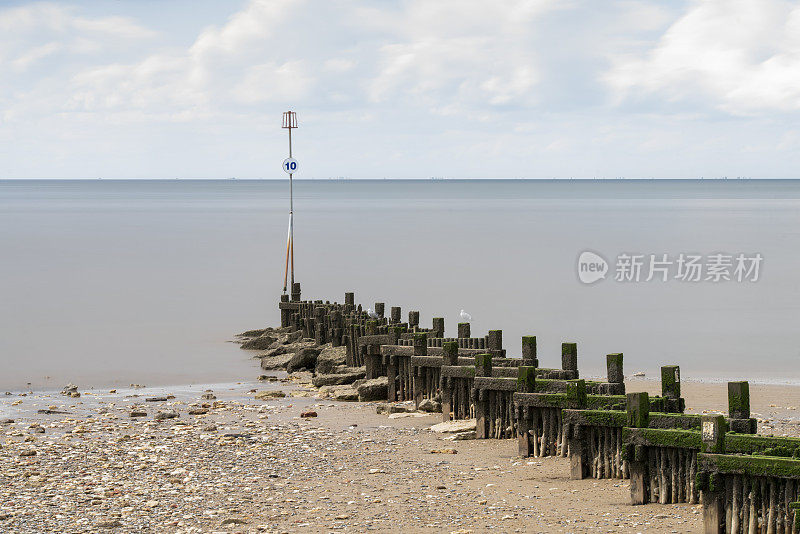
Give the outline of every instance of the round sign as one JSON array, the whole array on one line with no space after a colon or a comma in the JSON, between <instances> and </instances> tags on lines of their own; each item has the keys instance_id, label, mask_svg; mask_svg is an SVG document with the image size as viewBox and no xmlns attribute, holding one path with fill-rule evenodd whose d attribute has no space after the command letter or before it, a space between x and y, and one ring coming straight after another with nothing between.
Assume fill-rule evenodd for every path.
<instances>
[{"instance_id":1,"label":"round sign","mask_svg":"<svg viewBox=\"0 0 800 534\"><path fill-rule=\"evenodd\" d=\"M297 172L298 166L297 161L293 158L288 158L283 161L283 170L287 173L293 173Z\"/></svg>"}]
</instances>

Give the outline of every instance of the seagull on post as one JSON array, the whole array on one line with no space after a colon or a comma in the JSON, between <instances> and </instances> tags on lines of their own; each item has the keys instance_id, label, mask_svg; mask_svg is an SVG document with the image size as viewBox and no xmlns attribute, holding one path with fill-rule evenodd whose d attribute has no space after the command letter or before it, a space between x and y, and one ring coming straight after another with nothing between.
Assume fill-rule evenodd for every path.
<instances>
[{"instance_id":1,"label":"seagull on post","mask_svg":"<svg viewBox=\"0 0 800 534\"><path fill-rule=\"evenodd\" d=\"M470 322L472 319L471 315L467 313L464 309L461 309L459 317L464 322Z\"/></svg>"}]
</instances>

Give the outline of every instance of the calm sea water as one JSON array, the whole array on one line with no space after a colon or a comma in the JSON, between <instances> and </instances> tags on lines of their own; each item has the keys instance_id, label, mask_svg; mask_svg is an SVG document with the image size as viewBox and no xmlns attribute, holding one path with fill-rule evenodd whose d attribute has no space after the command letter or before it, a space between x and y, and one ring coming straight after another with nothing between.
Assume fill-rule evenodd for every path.
<instances>
[{"instance_id":1,"label":"calm sea water","mask_svg":"<svg viewBox=\"0 0 800 534\"><path fill-rule=\"evenodd\" d=\"M501 327L510 354L518 356L521 335L538 335L541 365L560 366L560 342L578 341L580 367L588 374L604 374L605 353L624 352L626 372L645 371L652 377L662 363L680 364L684 377L800 382L800 208L800 181L449 181L296 181L296 272L305 297L342 301L344 291L355 291L357 301L420 310L424 325L434 316L445 316L448 331L453 333L462 307L473 315L473 333ZM57 388L70 381L85 387L203 383L253 379L258 366L228 340L240 330L279 323L277 305L282 285L287 216L287 183L273 181L0 181L0 389ZM762 254L759 282L614 282L616 256L625 254ZM611 262L609 277L592 285L580 284L576 272L579 253L592 249Z\"/></svg>"}]
</instances>

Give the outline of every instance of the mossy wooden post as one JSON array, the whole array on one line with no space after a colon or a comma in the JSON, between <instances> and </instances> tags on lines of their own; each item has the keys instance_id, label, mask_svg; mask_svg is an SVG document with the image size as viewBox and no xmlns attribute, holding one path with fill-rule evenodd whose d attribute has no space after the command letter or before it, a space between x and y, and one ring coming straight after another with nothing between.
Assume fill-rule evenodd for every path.
<instances>
[{"instance_id":1,"label":"mossy wooden post","mask_svg":"<svg viewBox=\"0 0 800 534\"><path fill-rule=\"evenodd\" d=\"M746 381L739 381L735 382L728 382L728 395L729 417L733 419L746 419L750 418L750 406L749 383Z\"/></svg>"},{"instance_id":2,"label":"mossy wooden post","mask_svg":"<svg viewBox=\"0 0 800 534\"><path fill-rule=\"evenodd\" d=\"M457 336L459 338L470 338L470 323L466 322L464 323L458 323Z\"/></svg>"},{"instance_id":3,"label":"mossy wooden post","mask_svg":"<svg viewBox=\"0 0 800 534\"><path fill-rule=\"evenodd\" d=\"M355 307L354 303L355 301L353 292L346 292L344 296L344 313L350 313L354 311Z\"/></svg>"},{"instance_id":4,"label":"mossy wooden post","mask_svg":"<svg viewBox=\"0 0 800 534\"><path fill-rule=\"evenodd\" d=\"M519 455L524 458L531 456L532 451L530 435L530 424L529 415L530 407L526 406L520 409L523 411L523 416L518 418L517 425ZM523 365L519 367L518 371L517 386L516 391L522 393L534 393L536 388L536 367Z\"/></svg>"},{"instance_id":5,"label":"mossy wooden post","mask_svg":"<svg viewBox=\"0 0 800 534\"><path fill-rule=\"evenodd\" d=\"M394 306L392 307L391 308L390 313L391 323L397 324L401 323L401 307Z\"/></svg>"},{"instance_id":6,"label":"mossy wooden post","mask_svg":"<svg viewBox=\"0 0 800 534\"><path fill-rule=\"evenodd\" d=\"M605 394L614 395L620 395L625 394L624 376L623 369L623 354L620 353L607 354L607 383L605 386Z\"/></svg>"},{"instance_id":7,"label":"mossy wooden post","mask_svg":"<svg viewBox=\"0 0 800 534\"><path fill-rule=\"evenodd\" d=\"M488 392L484 388L476 391L475 405L476 427L476 439L487 439L489 436L489 422L487 418ZM492 354L480 354L475 357L475 377L492 377Z\"/></svg>"},{"instance_id":8,"label":"mossy wooden post","mask_svg":"<svg viewBox=\"0 0 800 534\"><path fill-rule=\"evenodd\" d=\"M385 303L381 302L376 302L375 305L375 312L381 320L384 319L385 315Z\"/></svg>"},{"instance_id":9,"label":"mossy wooden post","mask_svg":"<svg viewBox=\"0 0 800 534\"><path fill-rule=\"evenodd\" d=\"M451 420L451 412L453 411L452 402L452 388L445 382L449 379L442 373L440 381L440 388L442 396L442 407L443 421L447 421ZM442 344L443 352L443 366L454 366L458 365L458 343L454 341L449 341ZM415 378L415 389L416 387L416 376ZM415 390L415 400L416 398L416 388Z\"/></svg>"},{"instance_id":10,"label":"mossy wooden post","mask_svg":"<svg viewBox=\"0 0 800 534\"><path fill-rule=\"evenodd\" d=\"M725 498L725 488L723 478L717 473L711 472L708 477L708 482L703 485L702 495L704 524L704 533L709 534L720 534L726 532L726 516L724 504ZM703 415L701 419L701 452L706 453L725 454L725 434L727 429L725 417L721 415Z\"/></svg>"},{"instance_id":11,"label":"mossy wooden post","mask_svg":"<svg viewBox=\"0 0 800 534\"><path fill-rule=\"evenodd\" d=\"M522 336L522 355L523 365L526 366L538 367L537 350L537 340L536 336Z\"/></svg>"},{"instance_id":12,"label":"mossy wooden post","mask_svg":"<svg viewBox=\"0 0 800 534\"><path fill-rule=\"evenodd\" d=\"M413 331L419 324L420 320L420 311L409 311L408 320L409 329Z\"/></svg>"},{"instance_id":13,"label":"mossy wooden post","mask_svg":"<svg viewBox=\"0 0 800 534\"><path fill-rule=\"evenodd\" d=\"M661 381L662 397L672 399L676 399L680 398L681 394L680 373L679 366L675 365L667 365L661 367Z\"/></svg>"},{"instance_id":14,"label":"mossy wooden post","mask_svg":"<svg viewBox=\"0 0 800 534\"><path fill-rule=\"evenodd\" d=\"M740 433L755 434L757 431L757 423L756 419L750 417L750 406L749 383L746 381L737 381L735 382L728 382L728 398L730 431Z\"/></svg>"},{"instance_id":15,"label":"mossy wooden post","mask_svg":"<svg viewBox=\"0 0 800 534\"><path fill-rule=\"evenodd\" d=\"M487 348L493 356L498 357L502 357L502 330L489 330L488 335L488 344Z\"/></svg>"},{"instance_id":16,"label":"mossy wooden post","mask_svg":"<svg viewBox=\"0 0 800 534\"><path fill-rule=\"evenodd\" d=\"M363 346L364 352L364 364L366 368L366 378L370 379L379 378L381 369L379 364L381 359L379 355L376 357L373 352L371 344ZM370 320L365 323L365 336L371 336L376 334L377 326L377 321L373 320ZM358 344L355 349L358 350Z\"/></svg>"},{"instance_id":17,"label":"mossy wooden post","mask_svg":"<svg viewBox=\"0 0 800 534\"><path fill-rule=\"evenodd\" d=\"M432 329L431 336L435 338L443 338L445 330L445 322L444 318L438 317L434 317L432 320Z\"/></svg>"},{"instance_id":18,"label":"mossy wooden post","mask_svg":"<svg viewBox=\"0 0 800 534\"><path fill-rule=\"evenodd\" d=\"M290 326L291 310L282 308L280 309L281 315L281 327L284 328ZM289 294L282 294L280 300L281 304L289 302Z\"/></svg>"},{"instance_id":19,"label":"mossy wooden post","mask_svg":"<svg viewBox=\"0 0 800 534\"><path fill-rule=\"evenodd\" d=\"M299 282L296 282L292 284L291 293L291 300L295 302L300 302L301 300L301 286Z\"/></svg>"},{"instance_id":20,"label":"mossy wooden post","mask_svg":"<svg viewBox=\"0 0 800 534\"><path fill-rule=\"evenodd\" d=\"M579 424L568 428L564 429L567 438L570 463L570 477L573 479L582 479L589 475L590 469L590 462L588 446L586 442L587 437L583 428ZM587 397L585 380L581 379L567 380L566 387L566 408L573 409L586 409L587 405Z\"/></svg>"},{"instance_id":21,"label":"mossy wooden post","mask_svg":"<svg viewBox=\"0 0 800 534\"><path fill-rule=\"evenodd\" d=\"M631 504L636 505L647 503L646 491L647 455L646 448L639 445L638 449L627 448L626 453L629 463ZM645 428L649 427L650 409L649 395L645 392L628 393L626 397L627 419L627 426L634 428Z\"/></svg>"},{"instance_id":22,"label":"mossy wooden post","mask_svg":"<svg viewBox=\"0 0 800 534\"><path fill-rule=\"evenodd\" d=\"M562 343L561 350L562 348L562 370L571 371L575 371L577 377L578 366L577 359L577 343Z\"/></svg>"}]
</instances>

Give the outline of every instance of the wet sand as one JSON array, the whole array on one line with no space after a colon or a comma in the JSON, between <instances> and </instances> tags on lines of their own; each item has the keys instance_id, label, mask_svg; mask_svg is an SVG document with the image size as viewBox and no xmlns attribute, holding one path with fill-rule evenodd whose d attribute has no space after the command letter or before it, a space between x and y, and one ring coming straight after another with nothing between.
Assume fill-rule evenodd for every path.
<instances>
[{"instance_id":1,"label":"wet sand","mask_svg":"<svg viewBox=\"0 0 800 534\"><path fill-rule=\"evenodd\" d=\"M315 388L294 381L260 383L252 382L212 386L214 398L201 399L205 387L119 390L115 393L84 391L79 399L56 394L7 395L0 399L0 417L12 417L14 422L0 425L3 439L0 449L0 529L4 532L362 532L486 532L699 532L702 526L701 507L686 504L630 506L627 480L570 480L567 458L517 458L515 440L447 441L427 428L440 421L441 415L378 415L375 403L345 403L315 398ZM762 432L797 436L800 387L752 385L753 413L758 413ZM689 413L726 408L726 385L683 382ZM628 383L628 391L659 392L658 381L639 380ZM285 398L256 399L254 391L285 391ZM179 417L156 422L155 413L174 409ZM167 401L147 402L145 398L172 395ZM314 410L319 416L301 419L300 413ZM40 409L69 412L64 414L37 414ZM130 418L134 410L144 410L146 417ZM188 415L190 410L208 410L203 415Z\"/></svg>"}]
</instances>

